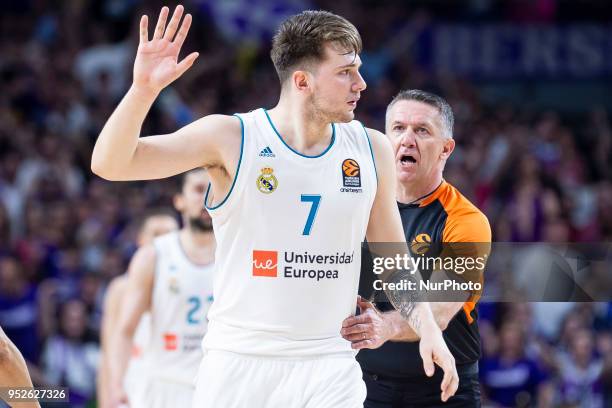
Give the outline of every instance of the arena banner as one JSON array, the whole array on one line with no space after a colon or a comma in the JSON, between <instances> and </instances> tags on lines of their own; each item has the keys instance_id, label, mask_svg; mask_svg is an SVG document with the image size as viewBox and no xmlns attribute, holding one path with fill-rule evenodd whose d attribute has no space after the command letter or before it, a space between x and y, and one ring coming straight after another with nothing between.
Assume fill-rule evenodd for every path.
<instances>
[{"instance_id":1,"label":"arena banner","mask_svg":"<svg viewBox=\"0 0 612 408\"><path fill-rule=\"evenodd\" d=\"M579 79L598 79L612 76L612 25L576 24L559 26L553 25L481 24L483 25L450 24L426 26L409 30L414 36L412 41L407 41L413 61L419 65L438 74L451 74L469 77L476 79Z\"/></svg>"}]
</instances>

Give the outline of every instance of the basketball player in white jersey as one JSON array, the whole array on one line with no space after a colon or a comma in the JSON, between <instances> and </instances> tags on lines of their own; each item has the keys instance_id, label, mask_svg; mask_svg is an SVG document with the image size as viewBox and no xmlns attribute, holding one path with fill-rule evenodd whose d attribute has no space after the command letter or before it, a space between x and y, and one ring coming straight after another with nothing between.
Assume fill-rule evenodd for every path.
<instances>
[{"instance_id":1,"label":"basketball player in white jersey","mask_svg":"<svg viewBox=\"0 0 612 408\"><path fill-rule=\"evenodd\" d=\"M127 284L127 277L125 274L113 278L109 284L105 294L102 317L100 338L101 342L101 356L97 381L97 393L98 403L101 408L109 408L111 391L109 381L109 346L111 334L115 332L121 303ZM149 244L158 236L163 235L175 230L179 227L174 215L163 209L157 209L151 211L138 221L138 230L137 243L139 247ZM134 392L136 387L142 383L142 350L147 341L150 330L148 312L141 319L134 335L130 360L125 380L125 390L128 397Z\"/></svg>"},{"instance_id":2,"label":"basketball player in white jersey","mask_svg":"<svg viewBox=\"0 0 612 408\"><path fill-rule=\"evenodd\" d=\"M112 334L109 356L111 377L110 381L113 406L127 402L131 408L145 408L190 407L194 388L194 379L202 357L201 342L207 327L207 313L212 301L212 278L215 244L210 217L202 208L204 192L209 182L204 169L196 169L185 174L181 191L175 198L175 206L181 213L184 227L180 230L157 237L152 244L145 245L136 252L128 270L128 279L119 313L116 332ZM145 370L144 387L139 386L137 392L127 397L124 389L126 372L134 333L145 311L150 311L149 338L142 352L142 365Z\"/></svg>"},{"instance_id":3,"label":"basketball player in white jersey","mask_svg":"<svg viewBox=\"0 0 612 408\"><path fill-rule=\"evenodd\" d=\"M405 242L395 198L395 161L389 141L378 131L364 128L354 117L353 112L366 85L359 73L361 39L355 27L342 17L324 11L307 11L291 17L281 25L273 41L271 56L282 85L278 104L270 110L260 109L232 116L208 115L170 134L139 138L142 123L158 94L192 65L199 54L193 52L179 62L178 55L192 21L188 13L181 24L183 7L178 5L168 23L169 9L162 8L153 36L149 39L147 15L140 22L140 42L134 66L133 84L100 133L92 155L92 171L108 180L136 180L164 178L199 166L207 169L212 182L205 200L212 217L218 244L214 287L215 301L209 313L209 327L203 345L206 353L199 371L193 407L362 407L366 389L349 343L340 337L342 320L353 313L357 292L360 264L360 246L365 236L369 242ZM446 400L458 389L455 364L427 303L418 303L401 293L389 293L391 299L421 338L420 347L426 373L432 376L434 362L443 368L445 375L441 385L442 399ZM384 278L395 283L410 277L400 271Z\"/></svg>"}]
</instances>

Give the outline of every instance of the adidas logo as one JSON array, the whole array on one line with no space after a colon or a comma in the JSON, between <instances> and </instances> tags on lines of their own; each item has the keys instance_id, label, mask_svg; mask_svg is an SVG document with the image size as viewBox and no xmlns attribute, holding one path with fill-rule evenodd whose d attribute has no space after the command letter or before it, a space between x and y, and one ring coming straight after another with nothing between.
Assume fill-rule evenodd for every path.
<instances>
[{"instance_id":1,"label":"adidas logo","mask_svg":"<svg viewBox=\"0 0 612 408\"><path fill-rule=\"evenodd\" d=\"M275 154L274 154L269 146L268 146L261 150L261 151L259 154L260 157L275 157Z\"/></svg>"}]
</instances>

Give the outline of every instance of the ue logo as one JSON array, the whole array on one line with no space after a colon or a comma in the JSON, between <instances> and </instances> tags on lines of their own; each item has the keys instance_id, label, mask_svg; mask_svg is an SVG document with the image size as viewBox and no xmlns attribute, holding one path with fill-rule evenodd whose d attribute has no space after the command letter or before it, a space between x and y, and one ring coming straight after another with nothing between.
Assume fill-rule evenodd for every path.
<instances>
[{"instance_id":1,"label":"ue logo","mask_svg":"<svg viewBox=\"0 0 612 408\"><path fill-rule=\"evenodd\" d=\"M253 276L273 277L277 277L278 251L273 251L253 250L252 259L252 270Z\"/></svg>"}]
</instances>

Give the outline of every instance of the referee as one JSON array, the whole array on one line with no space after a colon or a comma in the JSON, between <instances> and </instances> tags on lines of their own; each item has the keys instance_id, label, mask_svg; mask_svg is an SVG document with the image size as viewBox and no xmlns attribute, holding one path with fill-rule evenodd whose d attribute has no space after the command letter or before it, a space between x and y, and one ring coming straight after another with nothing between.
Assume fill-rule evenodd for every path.
<instances>
[{"instance_id":1,"label":"referee","mask_svg":"<svg viewBox=\"0 0 612 408\"><path fill-rule=\"evenodd\" d=\"M345 319L341 332L344 338L352 342L354 349L360 350L357 356L362 368L367 389L366 408L443 407L480 407L480 395L477 363L480 356L480 342L475 305L480 292L463 293L463 297L440 299L431 305L436 321L443 331L444 338L454 357L459 375L459 387L455 395L444 404L440 398L440 383L443 374L438 367L431 378L423 374L423 363L419 353L419 338L403 320L381 293L374 291L371 257L364 256L360 283L358 304L361 314ZM439 255L450 252L451 243L462 243L461 256L487 257L490 249L491 232L487 217L443 178L443 169L455 146L452 136L454 119L451 107L442 97L419 90L406 90L399 93L388 106L386 117L386 132L394 148L397 177L397 199L406 239L414 253L430 247ZM431 281L443 271L421 271L423 279ZM482 269L467 279L482 283ZM377 302L373 304L364 299L373 299L375 294Z\"/></svg>"}]
</instances>

